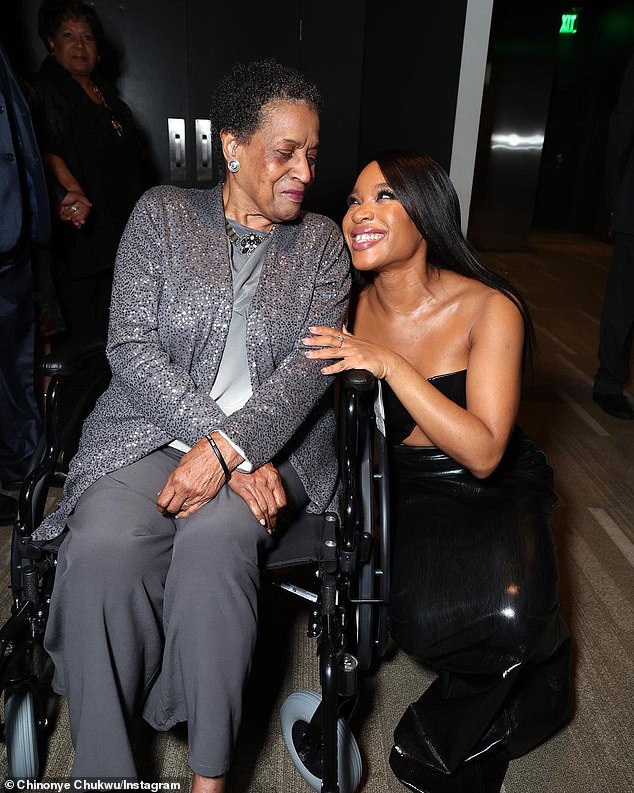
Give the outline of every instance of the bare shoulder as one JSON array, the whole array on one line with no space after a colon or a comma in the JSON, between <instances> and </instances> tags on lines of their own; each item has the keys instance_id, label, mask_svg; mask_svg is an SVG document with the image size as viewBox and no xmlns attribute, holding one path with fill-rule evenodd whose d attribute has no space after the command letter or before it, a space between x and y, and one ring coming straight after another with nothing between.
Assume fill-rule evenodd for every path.
<instances>
[{"instance_id":1,"label":"bare shoulder","mask_svg":"<svg viewBox=\"0 0 634 793\"><path fill-rule=\"evenodd\" d=\"M512 296L508 296L495 289L485 286L481 296L479 308L475 315L471 333L472 344L479 340L488 346L521 347L524 341L525 329L524 320L518 303Z\"/></svg>"},{"instance_id":2,"label":"bare shoulder","mask_svg":"<svg viewBox=\"0 0 634 793\"><path fill-rule=\"evenodd\" d=\"M481 313L481 318L485 321L491 321L502 322L506 324L523 326L523 318L519 303L513 296L509 296L502 293L496 289L482 285L485 291L482 298Z\"/></svg>"},{"instance_id":3,"label":"bare shoulder","mask_svg":"<svg viewBox=\"0 0 634 793\"><path fill-rule=\"evenodd\" d=\"M451 272L443 273L443 278L451 301L458 303L463 311L472 315L474 321L480 318L491 317L517 316L521 321L521 313L517 301L511 296L507 296L498 290L474 278Z\"/></svg>"}]
</instances>

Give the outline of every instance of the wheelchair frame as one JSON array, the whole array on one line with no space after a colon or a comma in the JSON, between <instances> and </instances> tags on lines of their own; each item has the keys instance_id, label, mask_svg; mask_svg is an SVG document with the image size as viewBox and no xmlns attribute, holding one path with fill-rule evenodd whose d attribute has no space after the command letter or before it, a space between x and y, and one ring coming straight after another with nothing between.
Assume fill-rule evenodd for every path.
<instances>
[{"instance_id":1,"label":"wheelchair frame","mask_svg":"<svg viewBox=\"0 0 634 793\"><path fill-rule=\"evenodd\" d=\"M45 433L33 457L35 465L20 489L17 518L13 530L11 550L11 585L13 600L10 617L0 630L0 684L4 693L5 715L2 736L6 743L9 776L38 779L40 748L45 727L49 672L43 641L59 543L61 539L47 543L35 543L30 536L43 517L49 485L54 478L63 481L71 458L77 449L83 420L92 409L97 398L107 385L110 376L105 361L103 342L95 341L84 343L70 342L42 361L42 373L50 378L45 398Z\"/></svg>"},{"instance_id":2,"label":"wheelchair frame","mask_svg":"<svg viewBox=\"0 0 634 793\"><path fill-rule=\"evenodd\" d=\"M343 498L342 520L335 512L321 515L300 514L265 560L265 572L312 562L317 564L317 593L270 577L271 584L311 604L308 632L316 641L319 659L321 699L309 720L297 719L283 737L299 772L321 793L353 793L359 779L341 781L342 723L349 721L358 700L358 674L367 674L385 653L389 643L386 608L389 589L389 512L385 438L375 431L374 402L375 379L367 371L344 372L339 381L339 450ZM60 537L51 543L34 542L30 536L44 515L46 496L51 481L64 479L71 458L77 449L81 426L110 377L102 342L83 344L71 342L44 358L42 372L51 378L46 397L46 437L34 457L37 463L21 489L11 551L11 584L13 599L11 616L0 629L0 682L5 698L4 738L7 745L8 777L37 779L40 775L39 756L45 729L50 667L43 643Z\"/></svg>"}]
</instances>

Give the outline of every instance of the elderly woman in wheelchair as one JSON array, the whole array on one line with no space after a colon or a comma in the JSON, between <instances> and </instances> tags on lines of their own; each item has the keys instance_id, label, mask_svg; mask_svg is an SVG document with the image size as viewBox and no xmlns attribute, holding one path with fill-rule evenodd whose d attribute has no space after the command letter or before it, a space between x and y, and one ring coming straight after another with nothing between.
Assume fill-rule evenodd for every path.
<instances>
[{"instance_id":1,"label":"elderly woman in wheelchair","mask_svg":"<svg viewBox=\"0 0 634 793\"><path fill-rule=\"evenodd\" d=\"M339 228L327 217L301 211L303 197L313 181L319 136L319 93L300 73L271 61L237 65L216 87L211 114L225 172L222 183L209 191L161 187L150 190L138 201L121 240L116 266L107 354L112 372L111 382L84 425L80 447L70 466L61 503L38 527L34 538L46 541L69 529L60 548L45 642L55 667L53 687L68 698L74 750L73 777L138 778L130 733L139 714L159 731L186 721L194 791L221 791L240 720L242 695L255 643L260 554L269 547L279 513L325 512L336 497L337 462L334 446L334 414L318 364L304 357L300 340L312 325L341 326L349 291L349 258Z\"/></svg>"}]
</instances>

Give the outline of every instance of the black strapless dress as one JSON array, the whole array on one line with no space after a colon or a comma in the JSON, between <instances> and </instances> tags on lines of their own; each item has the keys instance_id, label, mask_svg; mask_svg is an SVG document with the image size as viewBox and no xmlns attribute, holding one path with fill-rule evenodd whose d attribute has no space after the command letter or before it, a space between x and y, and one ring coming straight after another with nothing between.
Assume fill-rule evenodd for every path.
<instances>
[{"instance_id":1,"label":"black strapless dress","mask_svg":"<svg viewBox=\"0 0 634 793\"><path fill-rule=\"evenodd\" d=\"M492 476L482 481L436 447L412 447L402 443L416 425L386 383L382 383L390 466L393 560L390 602L390 633L399 646L436 670L438 677L416 702L410 705L397 726L390 762L397 777L410 789L430 793L499 793L509 760L530 750L555 730L568 717L570 700L570 637L559 612L557 563L551 528L554 504L553 473L543 453L516 427L502 461ZM457 404L466 407L466 370L428 380Z\"/></svg>"}]
</instances>

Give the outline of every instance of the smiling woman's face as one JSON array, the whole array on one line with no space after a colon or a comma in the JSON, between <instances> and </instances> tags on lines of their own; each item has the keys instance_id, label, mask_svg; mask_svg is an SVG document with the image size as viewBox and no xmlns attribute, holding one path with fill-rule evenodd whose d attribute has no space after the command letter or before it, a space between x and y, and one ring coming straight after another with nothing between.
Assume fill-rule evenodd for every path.
<instances>
[{"instance_id":1,"label":"smiling woman's face","mask_svg":"<svg viewBox=\"0 0 634 793\"><path fill-rule=\"evenodd\" d=\"M348 199L348 209L343 219L342 226L346 242L350 250L355 268L364 271L376 271L384 269L392 264L409 260L418 252L423 242L420 233L402 205L386 182L377 162L373 161L361 171L354 188Z\"/></svg>"},{"instance_id":2,"label":"smiling woman's face","mask_svg":"<svg viewBox=\"0 0 634 793\"><path fill-rule=\"evenodd\" d=\"M95 38L91 27L85 18L69 18L62 21L49 41L52 53L58 63L74 77L89 77L96 66L98 53Z\"/></svg>"}]
</instances>

